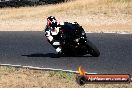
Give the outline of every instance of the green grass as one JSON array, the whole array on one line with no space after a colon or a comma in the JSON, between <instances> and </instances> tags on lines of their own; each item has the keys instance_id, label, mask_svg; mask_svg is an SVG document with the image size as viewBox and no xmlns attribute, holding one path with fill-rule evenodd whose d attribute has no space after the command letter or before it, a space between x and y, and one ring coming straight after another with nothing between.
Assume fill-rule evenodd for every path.
<instances>
[{"instance_id":1,"label":"green grass","mask_svg":"<svg viewBox=\"0 0 132 88\"><path fill-rule=\"evenodd\" d=\"M69 81L71 81L75 79L75 74L74 73L70 73L61 71L52 71L49 73L49 77L57 76L58 77L61 79L65 79Z\"/></svg>"}]
</instances>

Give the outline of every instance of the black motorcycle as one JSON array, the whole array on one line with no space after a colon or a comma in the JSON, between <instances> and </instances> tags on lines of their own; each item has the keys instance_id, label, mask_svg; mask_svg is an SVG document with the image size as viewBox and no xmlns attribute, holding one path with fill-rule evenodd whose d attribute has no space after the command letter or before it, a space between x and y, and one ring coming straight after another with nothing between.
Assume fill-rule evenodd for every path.
<instances>
[{"instance_id":1,"label":"black motorcycle","mask_svg":"<svg viewBox=\"0 0 132 88\"><path fill-rule=\"evenodd\" d=\"M95 57L98 57L100 54L99 50L98 50L94 44L88 40L87 39L86 34L83 28L76 22L75 23L75 24L70 23L66 22L65 21L65 25L62 26L62 30L60 30L60 36L59 34L60 39L60 43L62 48L62 51L64 55L73 56L80 56L84 55L89 54Z\"/></svg>"}]
</instances>

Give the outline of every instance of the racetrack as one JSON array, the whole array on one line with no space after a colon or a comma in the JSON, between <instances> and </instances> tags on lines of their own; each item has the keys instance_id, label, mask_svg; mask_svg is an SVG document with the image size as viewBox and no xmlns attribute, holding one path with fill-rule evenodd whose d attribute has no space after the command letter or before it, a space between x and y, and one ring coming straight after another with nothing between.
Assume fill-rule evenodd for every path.
<instances>
[{"instance_id":1,"label":"racetrack","mask_svg":"<svg viewBox=\"0 0 132 88\"><path fill-rule=\"evenodd\" d=\"M56 57L56 53L53 47L47 42L43 32L0 32L0 63L1 65L6 64L17 65L26 66L30 66L44 68L51 68L56 69L71 70L76 71L79 66L82 65L85 70L89 73L128 73L132 75L132 34L127 34L121 35L123 34L119 34L97 33L98 34L94 33L87 34L88 39L90 40L97 46L101 53L100 57L91 57L90 55L86 56L78 57Z\"/></svg>"}]
</instances>

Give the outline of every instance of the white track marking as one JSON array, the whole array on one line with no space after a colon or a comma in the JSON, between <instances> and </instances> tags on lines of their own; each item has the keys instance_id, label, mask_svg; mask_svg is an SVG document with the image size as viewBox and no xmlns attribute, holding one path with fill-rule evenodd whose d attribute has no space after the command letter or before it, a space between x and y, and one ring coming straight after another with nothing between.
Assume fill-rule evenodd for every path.
<instances>
[{"instance_id":1,"label":"white track marking","mask_svg":"<svg viewBox=\"0 0 132 88\"><path fill-rule=\"evenodd\" d=\"M105 33L103 34L107 33L111 33L120 34L132 34L132 32L85 32L88 33Z\"/></svg>"},{"instance_id":2,"label":"white track marking","mask_svg":"<svg viewBox=\"0 0 132 88\"><path fill-rule=\"evenodd\" d=\"M132 34L132 33L123 32L121 32L119 33L117 34Z\"/></svg>"},{"instance_id":3,"label":"white track marking","mask_svg":"<svg viewBox=\"0 0 132 88\"><path fill-rule=\"evenodd\" d=\"M60 69L48 68L43 68L30 66L26 66L18 65L6 64L0 64L0 66L6 66L19 67L32 69L39 70L47 70L51 71L49 70L54 71L61 71L73 73L78 74L80 73L78 71L66 70ZM86 74L98 74L96 73L90 73L86 72Z\"/></svg>"},{"instance_id":4,"label":"white track marking","mask_svg":"<svg viewBox=\"0 0 132 88\"><path fill-rule=\"evenodd\" d=\"M79 72L78 71L66 70L61 69L47 68L43 68L30 66L26 66L18 65L4 64L0 64L0 66L10 66L15 67L26 68L38 70L42 70L55 71L60 71L72 73L79 74ZM96 73L92 73L84 72L87 74L98 74ZM131 80L132 82L132 77Z\"/></svg>"}]
</instances>

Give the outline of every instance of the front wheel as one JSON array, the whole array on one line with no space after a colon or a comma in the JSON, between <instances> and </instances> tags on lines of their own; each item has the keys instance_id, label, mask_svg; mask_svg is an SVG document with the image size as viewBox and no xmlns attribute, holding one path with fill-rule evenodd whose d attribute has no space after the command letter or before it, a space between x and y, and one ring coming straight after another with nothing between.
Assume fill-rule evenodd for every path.
<instances>
[{"instance_id":1,"label":"front wheel","mask_svg":"<svg viewBox=\"0 0 132 88\"><path fill-rule=\"evenodd\" d=\"M88 49L89 54L90 54L95 57L99 57L100 56L100 52L99 51L93 43L89 41L87 41L86 45Z\"/></svg>"}]
</instances>

